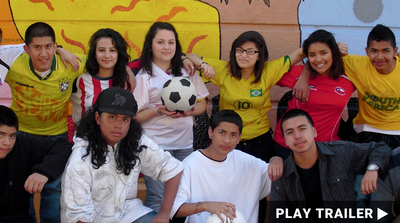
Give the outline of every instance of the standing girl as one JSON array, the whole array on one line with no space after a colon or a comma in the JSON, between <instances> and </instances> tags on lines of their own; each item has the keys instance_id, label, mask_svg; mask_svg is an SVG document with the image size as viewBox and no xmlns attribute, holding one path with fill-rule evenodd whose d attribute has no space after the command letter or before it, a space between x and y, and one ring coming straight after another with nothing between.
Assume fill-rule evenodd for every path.
<instances>
[{"instance_id":1,"label":"standing girl","mask_svg":"<svg viewBox=\"0 0 400 223\"><path fill-rule=\"evenodd\" d=\"M212 77L215 69L215 77L209 80L220 88L220 93L219 110L233 110L239 114L243 121L243 129L240 141L236 148L268 162L270 158L274 155L274 143L267 113L272 107L270 99L270 90L290 68L294 64L298 63L303 57L301 48L288 55L272 61L267 62L269 54L265 41L261 34L255 31L248 31L241 34L232 44L229 62L213 59L205 58L201 59L197 54L187 54L187 56L196 66L199 70L203 70L204 75ZM260 211L259 222L264 222L266 213L266 198L260 204Z\"/></svg>"},{"instance_id":2,"label":"standing girl","mask_svg":"<svg viewBox=\"0 0 400 223\"><path fill-rule=\"evenodd\" d=\"M355 88L351 81L344 74L342 55L334 37L330 32L323 30L317 30L311 34L303 43L303 50L309 60L304 67L305 70L313 74L309 81L310 91L308 102L302 103L294 97L288 103L288 110L296 108L304 110L309 113L313 120L318 133L315 141L328 141L341 140L337 135L343 112ZM291 151L285 142L281 128L281 120L279 120L275 132L274 138L276 142L275 147L276 153L284 159L288 157ZM294 66L277 84L280 86L293 88L297 82L304 66Z\"/></svg>"},{"instance_id":3,"label":"standing girl","mask_svg":"<svg viewBox=\"0 0 400 223\"><path fill-rule=\"evenodd\" d=\"M190 77L189 75L183 68L181 57L182 51L177 32L171 24L163 22L156 22L150 28L145 38L141 60L142 68L136 76L137 86L134 91L138 104L138 113L136 118L142 125L146 135L157 143L160 147L169 152L177 159L182 160L190 154L193 150L193 116L202 114L206 108L206 103L205 98L208 94L207 88L197 73ZM193 109L182 114L174 111L169 111L162 104L160 96L161 90L165 82L173 77L179 76L187 77L196 85L198 93L197 98L197 102ZM152 208L158 213L163 196L164 186L160 181L156 181L146 175L144 176L147 190L145 205Z\"/></svg>"},{"instance_id":4,"label":"standing girl","mask_svg":"<svg viewBox=\"0 0 400 223\"><path fill-rule=\"evenodd\" d=\"M86 72L78 77L74 83L74 88L71 96L71 100L73 107L73 112L72 116L74 123L78 122L85 113L95 102L100 92L112 86L126 88L132 88L136 87L127 83L129 76L134 80L134 76L131 70L127 65L130 60L130 57L127 51L129 46L121 34L112 29L106 28L99 30L93 34L89 42L90 48L86 64Z\"/></svg>"}]
</instances>

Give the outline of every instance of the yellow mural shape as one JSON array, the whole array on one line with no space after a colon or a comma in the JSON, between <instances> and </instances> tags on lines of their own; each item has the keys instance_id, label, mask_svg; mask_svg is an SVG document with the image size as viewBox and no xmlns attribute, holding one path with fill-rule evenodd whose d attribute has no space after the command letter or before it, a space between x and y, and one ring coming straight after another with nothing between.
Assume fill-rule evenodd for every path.
<instances>
[{"instance_id":1,"label":"yellow mural shape","mask_svg":"<svg viewBox=\"0 0 400 223\"><path fill-rule=\"evenodd\" d=\"M72 52L86 54L88 50L88 42L91 35L99 29L104 28L111 28L121 33L131 47L131 58L136 60L141 54L141 49L143 45L145 35L152 24L157 21L163 21L172 23L175 27L178 33L182 46L183 52L194 52L208 57L219 58L220 52L220 31L218 11L209 5L195 0L122 0L118 1L100 0L10 0L9 3L15 25L20 35L24 37L26 28L33 23L40 21L45 22L51 25L55 31L56 35L56 42Z\"/></svg>"}]
</instances>

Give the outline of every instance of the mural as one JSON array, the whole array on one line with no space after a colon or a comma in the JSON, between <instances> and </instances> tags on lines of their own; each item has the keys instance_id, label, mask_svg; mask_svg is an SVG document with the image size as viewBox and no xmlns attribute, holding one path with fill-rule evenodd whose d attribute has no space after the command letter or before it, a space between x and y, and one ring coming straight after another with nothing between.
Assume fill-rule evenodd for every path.
<instances>
[{"instance_id":1,"label":"mural","mask_svg":"<svg viewBox=\"0 0 400 223\"><path fill-rule=\"evenodd\" d=\"M55 29L57 43L63 46L70 51L83 54L87 53L88 43L90 36L99 29L109 27L119 31L127 41L132 49L131 54L132 60L140 57L145 35L153 22L158 21L165 21L174 24L179 34L184 52L191 52L196 49L208 56L215 57L219 57L220 36L219 29L219 19L217 10L209 5L196 1L185 1L173 0L167 1L133 0L118 1L118 3L111 1L87 0L83 1L73 0L54 1L44 0L37 0L23 1L9 0L9 7L12 14L11 21L14 22L18 36L11 30L12 37L10 42L20 42L21 38L25 36L25 31L30 24L37 21L42 21L51 25ZM6 34L11 31L4 30ZM7 37L4 44L7 44ZM203 51L199 49L208 49Z\"/></svg>"},{"instance_id":2,"label":"mural","mask_svg":"<svg viewBox=\"0 0 400 223\"><path fill-rule=\"evenodd\" d=\"M315 29L325 29L333 33L337 41L345 42L349 47L349 54L366 55L365 50L368 34L373 27L377 24L382 24L390 27L397 37L397 45L400 45L400 27L398 21L398 15L397 11L400 7L400 1L386 0L337 0L333 3L327 1L315 0L303 0L299 5L298 14L301 33L301 41L305 40Z\"/></svg>"},{"instance_id":3,"label":"mural","mask_svg":"<svg viewBox=\"0 0 400 223\"><path fill-rule=\"evenodd\" d=\"M188 0L184 1L176 0L167 1L157 0L125 0L116 2L100 0L61 0L57 1L51 0L10 0L0 2L0 7L3 11L0 15L0 25L3 30L3 44L23 43L23 37L27 27L34 22L39 21L47 22L55 29L57 42L72 52L83 53L87 51L89 37L100 28L109 27L119 31L129 43L132 49L131 56L133 60L140 56L145 34L152 23L156 21L165 21L173 23L179 34L184 52L195 52L204 56L217 58L221 57L227 59L232 41L241 33L248 30L257 30L265 36L271 52L277 52L275 58L288 53L299 46L299 31L296 13L286 14L287 11L297 11L299 0L292 0L287 3L280 1L271 2L270 0L239 0L235 1L223 0ZM277 40L287 42L283 47L273 43Z\"/></svg>"},{"instance_id":4,"label":"mural","mask_svg":"<svg viewBox=\"0 0 400 223\"><path fill-rule=\"evenodd\" d=\"M325 29L334 33L337 40L347 43L349 47L349 53L356 54L365 54L366 38L371 28L379 23L386 25L392 28L398 38L398 46L400 38L400 26L397 22L397 11L400 7L400 1L388 0L337 0L333 2L329 0L184 0L122 0L118 1L92 0L1 0L0 4L0 26L3 30L3 44L23 43L22 37L27 27L34 22L41 21L47 22L55 29L57 42L72 52L81 53L87 53L89 37L98 29L108 27L119 31L125 38L131 47L131 58L135 59L140 56L145 34L152 23L156 21L165 21L173 23L179 34L184 52L194 52L204 56L228 60L231 44L236 37L246 30L257 30L265 37L270 55L270 60L286 55L301 46L302 41L312 32L317 29ZM275 86L271 92L271 100L277 102L287 90ZM0 95L0 103L4 104L1 97L8 97L8 102L11 96L3 93L7 88L2 87ZM211 97L217 93L219 89L211 89ZM274 126L273 117L270 123ZM269 114L271 118L276 114Z\"/></svg>"}]
</instances>

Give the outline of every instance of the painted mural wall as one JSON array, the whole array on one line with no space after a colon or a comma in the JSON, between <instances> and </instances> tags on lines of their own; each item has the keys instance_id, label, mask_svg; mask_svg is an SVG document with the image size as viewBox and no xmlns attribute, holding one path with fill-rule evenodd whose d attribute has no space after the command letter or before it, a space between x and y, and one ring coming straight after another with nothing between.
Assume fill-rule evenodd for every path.
<instances>
[{"instance_id":1,"label":"painted mural wall","mask_svg":"<svg viewBox=\"0 0 400 223\"><path fill-rule=\"evenodd\" d=\"M56 31L56 42L72 52L84 54L88 51L88 42L91 35L100 28L112 28L120 32L128 42L131 48L130 56L133 60L140 56L145 34L152 23L156 21L164 21L172 23L177 29L182 46L184 52L192 52L209 57L219 58L227 60L232 41L241 33L248 30L257 30L265 37L270 55L270 60L286 55L301 46L301 42L312 32L317 29L326 29L334 33L337 40L347 43L349 47L349 53L356 54L365 54L366 39L370 29L378 23L391 27L400 42L400 28L397 11L400 7L400 1L396 0L280 0L121 0L115 1L99 0L0 0L0 26L3 31L3 44L11 44L22 43L26 28L31 24L38 21L49 23ZM0 92L0 103L7 104L10 100L9 90L4 85ZM287 89L274 87L271 94L272 100L276 103ZM210 85L212 96L218 93L218 89ZM271 123L274 127L275 111L271 111Z\"/></svg>"}]
</instances>

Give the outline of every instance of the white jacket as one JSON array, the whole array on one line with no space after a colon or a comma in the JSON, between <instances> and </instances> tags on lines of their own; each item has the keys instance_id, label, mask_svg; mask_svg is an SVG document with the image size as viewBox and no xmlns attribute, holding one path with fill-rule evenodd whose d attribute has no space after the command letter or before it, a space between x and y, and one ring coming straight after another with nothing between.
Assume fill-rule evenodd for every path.
<instances>
[{"instance_id":1,"label":"white jacket","mask_svg":"<svg viewBox=\"0 0 400 223\"><path fill-rule=\"evenodd\" d=\"M122 173L117 173L113 147L108 146L110 152L104 165L97 169L93 168L90 155L82 159L83 153L85 155L88 142L80 138L74 138L75 144L71 155L67 164L62 178L61 209L61 221L67 223L80 221L89 222L132 222L144 215L152 211L152 209L145 207L137 196L138 179L140 172L155 179L163 182L167 181L182 171L183 167L181 162L171 156L169 152L164 152L157 144L147 137L143 135L139 144L147 146L139 155L140 161L131 172L128 176Z\"/></svg>"}]
</instances>

